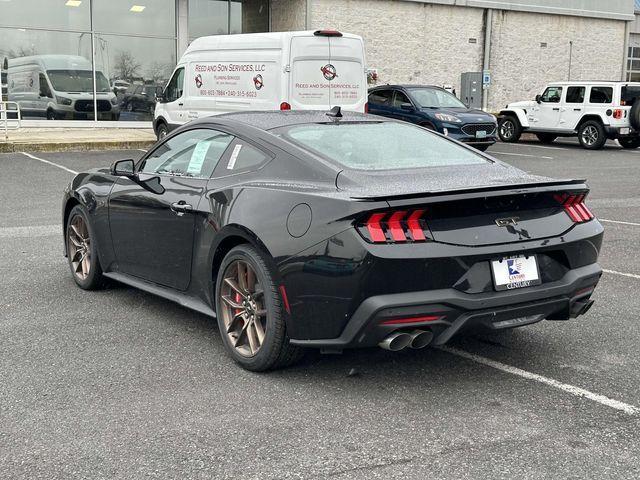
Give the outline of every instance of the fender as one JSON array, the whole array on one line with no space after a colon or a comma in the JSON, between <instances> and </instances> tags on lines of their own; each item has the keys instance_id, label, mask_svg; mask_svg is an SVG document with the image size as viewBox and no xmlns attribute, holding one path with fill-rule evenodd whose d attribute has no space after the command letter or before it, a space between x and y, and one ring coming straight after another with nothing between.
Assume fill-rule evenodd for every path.
<instances>
[{"instance_id":1,"label":"fender","mask_svg":"<svg viewBox=\"0 0 640 480\"><path fill-rule=\"evenodd\" d=\"M500 110L499 117L503 117L509 115L516 116L521 125L523 129L529 128L530 126L524 109L518 108L512 108L508 109Z\"/></svg>"}]
</instances>

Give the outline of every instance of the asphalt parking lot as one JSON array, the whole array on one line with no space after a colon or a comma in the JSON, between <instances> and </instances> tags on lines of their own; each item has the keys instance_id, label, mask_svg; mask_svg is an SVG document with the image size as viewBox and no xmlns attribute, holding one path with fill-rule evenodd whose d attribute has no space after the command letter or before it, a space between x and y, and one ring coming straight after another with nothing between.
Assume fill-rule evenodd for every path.
<instances>
[{"instance_id":1,"label":"asphalt parking lot","mask_svg":"<svg viewBox=\"0 0 640 480\"><path fill-rule=\"evenodd\" d=\"M76 171L110 164L113 159L139 157L143 152L0 154L0 415L0 478L227 478L231 479L346 478L639 478L640 469L640 151L623 151L613 143L600 152L585 151L569 140L546 147L538 143L496 144L488 153L532 173L559 177L588 178L592 191L587 203L607 228L600 262L606 272L594 297L596 304L586 316L567 322L546 322L500 334L477 334L457 339L449 348L393 353L378 349L348 352L341 356L310 355L301 365L273 373L255 374L239 369L225 354L214 320L148 294L118 284L97 293L76 289L61 250L60 193Z\"/></svg>"}]
</instances>

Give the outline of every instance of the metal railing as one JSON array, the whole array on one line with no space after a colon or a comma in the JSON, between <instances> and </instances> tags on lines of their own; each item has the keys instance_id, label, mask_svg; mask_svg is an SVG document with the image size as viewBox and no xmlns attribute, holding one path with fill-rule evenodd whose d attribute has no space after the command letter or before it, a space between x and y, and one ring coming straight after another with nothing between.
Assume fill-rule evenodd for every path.
<instances>
[{"instance_id":1,"label":"metal railing","mask_svg":"<svg viewBox=\"0 0 640 480\"><path fill-rule=\"evenodd\" d=\"M4 131L5 141L8 141L8 130L18 130L21 126L21 113L19 104L15 102L0 102L0 129Z\"/></svg>"}]
</instances>

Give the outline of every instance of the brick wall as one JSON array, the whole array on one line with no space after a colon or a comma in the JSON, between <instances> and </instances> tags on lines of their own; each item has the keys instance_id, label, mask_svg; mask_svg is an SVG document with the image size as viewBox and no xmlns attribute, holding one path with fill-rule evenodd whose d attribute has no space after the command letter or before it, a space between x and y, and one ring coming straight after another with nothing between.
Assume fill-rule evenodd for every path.
<instances>
[{"instance_id":1,"label":"brick wall","mask_svg":"<svg viewBox=\"0 0 640 480\"><path fill-rule=\"evenodd\" d=\"M306 0L271 0L271 31L277 32L282 31L296 31L305 30L306 10Z\"/></svg>"}]
</instances>

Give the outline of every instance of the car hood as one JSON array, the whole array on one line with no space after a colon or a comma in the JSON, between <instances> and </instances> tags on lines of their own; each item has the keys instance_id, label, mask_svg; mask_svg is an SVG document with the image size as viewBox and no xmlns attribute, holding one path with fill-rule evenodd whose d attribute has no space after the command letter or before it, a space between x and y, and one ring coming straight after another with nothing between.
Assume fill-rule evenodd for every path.
<instances>
[{"instance_id":1,"label":"car hood","mask_svg":"<svg viewBox=\"0 0 640 480\"><path fill-rule=\"evenodd\" d=\"M423 108L422 111L431 113L433 115L440 113L452 115L458 117L463 123L477 123L496 122L496 118L492 115L481 110L473 109L451 108L438 108L440 109Z\"/></svg>"},{"instance_id":2,"label":"car hood","mask_svg":"<svg viewBox=\"0 0 640 480\"><path fill-rule=\"evenodd\" d=\"M478 190L497 187L504 188L517 188L521 186L562 184L572 180L557 180L542 176L532 175L510 166L499 162L485 164L433 167L406 170L388 171L342 170L336 178L336 187L353 198L367 199L428 194L436 194L466 190Z\"/></svg>"},{"instance_id":3,"label":"car hood","mask_svg":"<svg viewBox=\"0 0 640 480\"><path fill-rule=\"evenodd\" d=\"M529 108L536 105L536 101L521 101L519 102L513 102L508 104L506 108Z\"/></svg>"}]
</instances>

